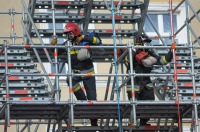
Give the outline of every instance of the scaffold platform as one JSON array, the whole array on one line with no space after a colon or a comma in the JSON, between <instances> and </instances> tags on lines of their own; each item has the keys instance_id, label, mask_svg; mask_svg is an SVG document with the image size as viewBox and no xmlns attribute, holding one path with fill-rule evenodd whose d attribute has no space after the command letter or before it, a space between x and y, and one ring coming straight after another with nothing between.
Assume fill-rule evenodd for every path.
<instances>
[{"instance_id":1,"label":"scaffold platform","mask_svg":"<svg viewBox=\"0 0 200 132\"><path fill-rule=\"evenodd\" d=\"M11 115L11 119L53 119L58 120L66 118L70 118L68 114L70 107L70 103L65 101L59 101L61 102L53 101L44 101L40 102L34 101L12 101L10 107ZM98 119L118 119L118 113L117 102L115 101L81 101L78 101L74 102L74 118L77 119L89 119L93 118ZM171 101L166 103L163 101L137 101L136 104L137 118L160 118L177 119L177 105L175 101ZM182 117L180 118L190 118L192 115L192 109L193 105L189 101L187 102L180 102L180 108ZM130 116L131 108L131 103L128 101L121 101L120 104L120 114L122 119L131 117ZM4 103L1 108L0 118L3 119L5 118L5 110L6 108ZM198 107L199 111L200 107Z\"/></svg>"},{"instance_id":2,"label":"scaffold platform","mask_svg":"<svg viewBox=\"0 0 200 132\"><path fill-rule=\"evenodd\" d=\"M199 81L200 77L200 59L194 49L200 49L200 46L194 46L195 42L200 44L199 36L195 34L189 23L196 17L199 22L200 20L198 15L200 11L195 11L188 0L178 2L172 7L173 1L169 0L169 8L165 12L164 8L159 14L169 14L169 18L173 20L173 14L180 13L179 7L189 9L194 15L190 16L186 13L184 25L180 25L176 32L165 31L169 34L160 34L156 27L149 17L148 10L150 0L139 1L139 0L114 1L98 0L76 0L72 1L64 0L31 0L27 4L25 0L21 0L22 8L22 12L18 13L12 8L8 12L11 18L11 36L7 37L12 40L11 45L4 40L4 44L0 44L0 103L0 120L4 121L4 132L7 132L7 128L10 124L19 125L21 120L29 121L21 131L33 124L32 120L39 120L34 132L37 132L37 127L42 124L41 120L45 120L44 124L47 125L46 131L50 132L50 125L53 125L51 132L137 132L182 132L183 124L185 123L190 124L191 131L198 132L198 128L200 113L200 108L199 104L200 96L200 85ZM80 26L83 33L90 32L96 32L105 43L99 48L94 48L90 47L91 58L96 64L101 63L107 63L111 64L109 73L103 74L94 74L93 76L107 76L106 93L111 82L113 83L110 100L82 101L78 101L71 98L73 93L69 92L69 99L66 101L60 101L60 95L59 76L88 76L86 75L80 75L72 72L63 74L58 73L60 63L65 63L69 56L65 53L58 56L52 51L57 51L49 43L53 37L58 37L58 44L55 46L62 46L68 51L76 46L70 44L63 46L62 44L66 38L63 32L63 25L68 22L72 22L76 23ZM126 56L135 48L134 42L134 38L142 33L146 34L145 23L146 19L154 31L154 35L150 34L154 44L148 47L155 50L156 54L162 56L167 54L172 42L185 26L188 31L187 42L178 42L176 48L172 49L174 60L170 64L163 66L152 66L152 73L145 75L133 72L127 73L123 73L125 54L114 53L120 46L127 51ZM125 87L128 80L137 76L150 76L154 85L154 91L158 100L154 101L124 100L119 100L113 98L116 91L114 88L118 82L115 82L117 77L126 77L120 80L120 88ZM15 35L14 16L18 14L22 15L21 25L23 29L23 37L19 37ZM98 126L89 126L85 123L80 122L76 124L74 121L90 120L91 119L98 119ZM56 69L56 73L47 73L43 63L55 64ZM150 118L150 125L142 126L137 121L143 118ZM114 65L122 64L119 70L121 74L112 74ZM20 44L14 40L18 38L23 38ZM36 68L39 63L42 73ZM173 21L170 21L171 27L174 31ZM189 40L192 35L194 37L194 41ZM15 131L20 131L18 127ZM155 11L151 9L151 13ZM102 80L97 80L98 83Z\"/></svg>"},{"instance_id":3,"label":"scaffold platform","mask_svg":"<svg viewBox=\"0 0 200 132\"><path fill-rule=\"evenodd\" d=\"M45 119L58 120L62 120L70 118L69 114L70 108L69 102L63 101L64 102L48 101L39 102L31 101L24 101L16 102L12 101L10 107L10 119L31 119L29 120L37 119ZM74 103L74 119L111 119L117 121L118 117L118 107L116 101L89 101L91 102L83 101L78 101ZM176 102L171 101L171 102L165 103L165 101L156 102L158 103L145 101L141 102L138 101L136 105L137 118L146 118L150 117L152 119L164 119L173 120L177 123L177 106ZM170 129L168 128L173 126L151 126L147 127L143 126L136 126L131 128L127 126L123 126L124 131L129 130L138 130L136 131L145 130L145 131L152 130L158 130L165 131ZM192 109L193 105L189 102L182 102L180 105L181 115L181 119L189 119L192 115ZM121 119L127 119L130 117L131 109L131 105L129 101L120 101L120 111ZM81 131L92 130L117 131L117 127L108 126L90 127L89 126L83 127L77 126L73 126L73 130ZM2 105L0 112L0 119L4 119L6 115L5 116L6 105ZM66 130L68 128L63 127L63 130ZM200 107L197 108L200 110Z\"/></svg>"}]
</instances>

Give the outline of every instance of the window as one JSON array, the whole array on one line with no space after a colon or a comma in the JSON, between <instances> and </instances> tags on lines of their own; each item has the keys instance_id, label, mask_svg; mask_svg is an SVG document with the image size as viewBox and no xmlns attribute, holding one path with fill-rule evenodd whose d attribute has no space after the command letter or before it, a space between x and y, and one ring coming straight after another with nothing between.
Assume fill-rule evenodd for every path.
<instances>
[{"instance_id":1,"label":"window","mask_svg":"<svg viewBox=\"0 0 200 132\"><path fill-rule=\"evenodd\" d=\"M151 45L152 44L159 44L159 40L157 39L152 39Z\"/></svg>"},{"instance_id":2,"label":"window","mask_svg":"<svg viewBox=\"0 0 200 132\"><path fill-rule=\"evenodd\" d=\"M145 27L145 31L148 32L154 32L154 30L149 20L147 19L146 18ZM156 28L157 30L158 28L158 15L149 15L150 18Z\"/></svg>"},{"instance_id":3,"label":"window","mask_svg":"<svg viewBox=\"0 0 200 132\"><path fill-rule=\"evenodd\" d=\"M171 33L171 21L169 11L169 3L167 2L160 2L156 3L153 2L149 4L148 11L148 15L154 26L161 36L162 36L163 40L166 44L169 44L173 41L170 39ZM175 34L185 23L186 17L186 9L184 4L183 4L174 12L173 17L174 23L173 25ZM147 17L144 26L144 30L147 35L151 38L153 38L152 44L162 44L161 40L154 37L157 36L159 36L153 28ZM183 28L175 37L176 42L182 44L187 43L187 37L184 36L187 36L187 28ZM173 8L177 6L177 4L173 3Z\"/></svg>"},{"instance_id":4,"label":"window","mask_svg":"<svg viewBox=\"0 0 200 132\"><path fill-rule=\"evenodd\" d=\"M172 39L168 38L163 38L163 40L165 43L165 44L169 45L167 44L172 44ZM178 43L178 39L175 39L176 43Z\"/></svg>"},{"instance_id":5,"label":"window","mask_svg":"<svg viewBox=\"0 0 200 132\"><path fill-rule=\"evenodd\" d=\"M161 33L171 33L171 25L170 16L165 14L152 14L148 15L153 24L157 31L159 31ZM150 22L149 19L146 18L146 19L145 23L144 28L146 32L155 33L155 29L154 31L153 27ZM174 23L174 30L177 31L177 15L173 15Z\"/></svg>"},{"instance_id":6,"label":"window","mask_svg":"<svg viewBox=\"0 0 200 132\"><path fill-rule=\"evenodd\" d=\"M164 32L168 32L167 33L171 32L171 25L170 18L171 20L170 15L165 15L167 14L163 15L163 26ZM173 15L173 21L174 25L173 25L175 33L177 30L177 16L175 15Z\"/></svg>"},{"instance_id":7,"label":"window","mask_svg":"<svg viewBox=\"0 0 200 132\"><path fill-rule=\"evenodd\" d=\"M171 44L172 42L172 41L169 37L171 34L171 25L170 16L166 14L155 14L157 13L148 15L153 24L154 25L152 26L148 18L147 18L145 22L144 27L145 32L149 35L150 38L156 38L154 37L158 35L157 34L153 27L153 26L154 26L159 33L160 33L163 38L163 40L165 43L166 44ZM174 23L174 32L178 31L177 30L177 15L173 15ZM162 44L162 41L159 39L153 39L152 42L152 44ZM176 39L177 41L179 40L177 39Z\"/></svg>"}]
</instances>

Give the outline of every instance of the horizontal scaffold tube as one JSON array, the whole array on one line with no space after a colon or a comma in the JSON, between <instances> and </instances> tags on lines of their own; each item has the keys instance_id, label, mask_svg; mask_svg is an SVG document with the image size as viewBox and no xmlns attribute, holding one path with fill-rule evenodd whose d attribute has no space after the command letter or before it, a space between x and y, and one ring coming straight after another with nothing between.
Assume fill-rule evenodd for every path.
<instances>
[{"instance_id":1,"label":"horizontal scaffold tube","mask_svg":"<svg viewBox=\"0 0 200 132\"><path fill-rule=\"evenodd\" d=\"M55 48L69 48L67 47L74 48L88 48L86 49L92 48L96 49L103 48L107 49L115 47L113 46L106 46L108 45L104 46L75 46L59 45L52 46L50 45L28 45L30 44L24 45L18 45L20 44L15 45L11 44L13 45L8 45L8 48L17 48L15 47L20 48L39 48L37 49L46 48L50 49ZM132 45L128 47L126 46L116 46L116 48L137 48L152 49L152 48L157 49L157 48L160 49L168 49L166 48L170 49L172 47L170 46L136 46ZM186 49L191 48L200 49L200 46L194 46L196 45L192 46L187 45L185 46L176 46L176 49ZM0 45L1 48L4 45Z\"/></svg>"},{"instance_id":2,"label":"horizontal scaffold tube","mask_svg":"<svg viewBox=\"0 0 200 132\"><path fill-rule=\"evenodd\" d=\"M146 105L144 104L151 105L177 105L177 101L176 100L172 100L164 101L163 100L159 101L152 101L144 100L146 101L142 100L144 101L137 101L133 102L129 101L120 101L120 104L123 105L127 105L135 103L135 104L140 105ZM54 105L59 104L57 105L62 105L71 104L67 101L55 101L51 100L53 101L44 101L40 102L34 101L10 101L11 104L17 104L21 105L19 104L28 105L43 105L47 104L48 105L52 105L50 104ZM74 104L77 105L93 105L91 104L100 105L117 105L118 102L116 101L97 100L86 101L82 100L84 101L74 101ZM178 102L181 106L182 103L182 105L187 104L193 104L193 101L180 101Z\"/></svg>"},{"instance_id":3,"label":"horizontal scaffold tube","mask_svg":"<svg viewBox=\"0 0 200 132\"><path fill-rule=\"evenodd\" d=\"M25 74L13 73L9 75L12 76L114 76L117 74L73 74L75 73L67 74L51 74L53 73L47 74ZM131 75L136 77L137 76L174 76L174 75L173 73L159 74L160 73L152 74L145 74L139 73L141 74L132 73L134 74L118 74L118 76L131 76ZM179 73L181 74L177 74L177 76L191 76L191 74L187 73Z\"/></svg>"}]
</instances>

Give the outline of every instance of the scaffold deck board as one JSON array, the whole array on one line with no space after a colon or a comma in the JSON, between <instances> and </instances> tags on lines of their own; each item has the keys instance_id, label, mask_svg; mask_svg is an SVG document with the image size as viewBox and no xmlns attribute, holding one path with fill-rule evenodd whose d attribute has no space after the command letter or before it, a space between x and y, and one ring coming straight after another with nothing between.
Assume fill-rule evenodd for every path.
<instances>
[{"instance_id":1,"label":"scaffold deck board","mask_svg":"<svg viewBox=\"0 0 200 132\"><path fill-rule=\"evenodd\" d=\"M11 101L10 110L10 115L11 119L65 119L63 118L68 119L69 117L69 113L70 107L69 103L59 103L46 102L46 101L35 103L36 102L31 103L31 101L24 101L26 102L16 103L12 103ZM87 104L75 104L74 107L74 118L77 119L89 119L93 118L100 119L118 119L119 114L118 111L118 105L116 104L95 104L91 105ZM164 104L166 105L160 104L137 104L136 107L137 114L137 118L166 118L177 119L177 116L178 108L176 104ZM193 105L191 104L180 104L180 111L183 119L184 118L191 118L192 116L192 109ZM121 104L120 107L120 115L122 119L126 118L130 118L131 106L130 104ZM5 112L5 105L6 107L5 103L1 108L0 118L4 120ZM200 107L197 108L200 109Z\"/></svg>"},{"instance_id":2,"label":"scaffold deck board","mask_svg":"<svg viewBox=\"0 0 200 132\"><path fill-rule=\"evenodd\" d=\"M14 69L19 68L23 68L21 67L25 68L29 68L33 69L35 66L35 64L30 62L22 63L24 62L19 63L21 62L8 62L8 68L16 68ZM5 69L5 61L4 63L0 63L0 67L1 69Z\"/></svg>"},{"instance_id":3,"label":"scaffold deck board","mask_svg":"<svg viewBox=\"0 0 200 132\"><path fill-rule=\"evenodd\" d=\"M10 82L19 81L32 81L39 82L45 79L39 76L11 76L8 78ZM0 79L1 81L3 77L0 77ZM21 73L21 72L20 71L20 73Z\"/></svg>"},{"instance_id":4,"label":"scaffold deck board","mask_svg":"<svg viewBox=\"0 0 200 132\"><path fill-rule=\"evenodd\" d=\"M8 87L9 86L11 88L16 88L14 87L21 88L25 88L23 87L30 88L39 87L40 88L47 87L47 84L42 83L38 82L40 83L21 83L21 85L18 81L18 83L9 83ZM0 86L1 88L5 88L6 86L5 82L4 84L3 82Z\"/></svg>"},{"instance_id":5,"label":"scaffold deck board","mask_svg":"<svg viewBox=\"0 0 200 132\"><path fill-rule=\"evenodd\" d=\"M17 96L18 97L12 97L12 94L11 97L10 96L9 101L49 101L50 99L49 95L47 93L44 97L44 95L41 97L37 97L25 96L21 97ZM4 98L0 98L0 102L4 102L2 103L6 102L6 97L2 97Z\"/></svg>"},{"instance_id":6,"label":"scaffold deck board","mask_svg":"<svg viewBox=\"0 0 200 132\"><path fill-rule=\"evenodd\" d=\"M85 2L74 1L76 2L68 1L56 1L54 2L55 8L63 9L67 9L68 7L75 8L82 8L86 6L87 6L88 2L83 1ZM53 8L51 6L51 1L37 1L36 5L35 6L36 9L49 9Z\"/></svg>"},{"instance_id":7,"label":"scaffold deck board","mask_svg":"<svg viewBox=\"0 0 200 132\"><path fill-rule=\"evenodd\" d=\"M79 23L85 19L85 17L83 16L76 16L68 14L65 15L61 14L55 14L55 22L58 23L74 22ZM109 14L98 14L98 16L92 15L91 15L90 19L90 23L98 23L96 24L101 23L99 24L107 23L111 23L112 21L112 16ZM117 16L115 20L116 23L127 24L131 24L136 22L140 20L141 18L138 16L125 15L121 16ZM34 15L34 22L37 23L52 23L52 17L50 13L45 13L47 14Z\"/></svg>"},{"instance_id":8,"label":"scaffold deck board","mask_svg":"<svg viewBox=\"0 0 200 132\"><path fill-rule=\"evenodd\" d=\"M32 57L28 56L21 56L17 55L19 56L9 56L7 57L8 61L12 62L16 61L14 62L30 62L32 59ZM5 62L5 57L4 56L0 56L0 62Z\"/></svg>"},{"instance_id":9,"label":"scaffold deck board","mask_svg":"<svg viewBox=\"0 0 200 132\"><path fill-rule=\"evenodd\" d=\"M63 9L72 8L83 8L87 6L88 4L88 2L86 1L56 1L54 2L55 8ZM137 2L123 1L120 7L120 9L126 10L135 9L140 7L144 4L142 2L138 1ZM53 8L51 6L51 1L37 1L36 5L35 6L36 9L49 9ZM95 9L103 10L107 9L105 2L101 1L94 1L93 4L92 8ZM118 5L118 2L114 2L115 5ZM112 5L111 4L108 0L108 5Z\"/></svg>"},{"instance_id":10,"label":"scaffold deck board","mask_svg":"<svg viewBox=\"0 0 200 132\"><path fill-rule=\"evenodd\" d=\"M19 97L19 94L24 95L29 95L30 93L30 95L34 94L38 95L39 94L43 94L41 95L48 93L48 91L43 89L39 90L38 90L32 89L34 90L10 90L9 93L11 94L15 94L13 95L18 94ZM1 90L0 92L0 96L3 95L7 94L6 93L6 90Z\"/></svg>"},{"instance_id":11,"label":"scaffold deck board","mask_svg":"<svg viewBox=\"0 0 200 132\"><path fill-rule=\"evenodd\" d=\"M10 55L8 54L15 55L24 55L28 56L29 51L25 50L27 49L19 48L18 50L17 46L15 49L7 49L7 54ZM3 46L4 45L1 45L1 49Z\"/></svg>"},{"instance_id":12,"label":"scaffold deck board","mask_svg":"<svg viewBox=\"0 0 200 132\"><path fill-rule=\"evenodd\" d=\"M92 126L72 126L74 127L70 127L72 128L70 129L66 127L62 127L62 132L68 132L69 130L73 130L73 132L95 132L93 131L98 132L119 132L119 127L115 126L107 126L109 127L103 126L98 127ZM164 132L170 130L171 127L171 130L177 130L177 127L175 126L136 126L130 127L126 126L122 126L123 130L123 132L129 132L129 130L136 132L154 132L159 130L159 132ZM171 131L174 132L176 131Z\"/></svg>"},{"instance_id":13,"label":"scaffold deck board","mask_svg":"<svg viewBox=\"0 0 200 132\"><path fill-rule=\"evenodd\" d=\"M36 69L27 69L23 68L25 69L9 69L8 72L13 73L23 73L21 74L26 73L31 73L29 74L34 73L38 73L40 72ZM0 69L0 74L4 74L5 73L5 69Z\"/></svg>"}]
</instances>

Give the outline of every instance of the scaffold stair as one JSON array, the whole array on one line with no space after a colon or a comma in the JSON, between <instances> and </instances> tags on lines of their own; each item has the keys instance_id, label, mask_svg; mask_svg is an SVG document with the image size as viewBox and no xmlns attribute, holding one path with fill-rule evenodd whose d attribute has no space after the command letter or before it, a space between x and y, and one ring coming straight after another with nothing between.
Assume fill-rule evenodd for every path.
<instances>
[{"instance_id":1,"label":"scaffold stair","mask_svg":"<svg viewBox=\"0 0 200 132\"><path fill-rule=\"evenodd\" d=\"M49 93L47 84L44 83L44 78L35 76L30 76L12 75L13 73L16 74L25 74L40 73L37 69L37 65L33 63L33 59L30 55L30 52L22 48L23 49L13 49L11 48L6 51L8 55L6 59L3 53L0 57L0 73L2 76L1 75L0 80L1 82L5 73L5 59L9 60L8 61L8 71L10 75L8 78L9 83L8 88L9 86L9 93L6 93L6 83L3 81L0 86L1 87L0 94L0 101L5 103L6 99L6 95L9 94L9 100L12 101L23 101L27 100L29 101L33 101L37 100L44 101L50 100L50 93Z\"/></svg>"}]
</instances>

